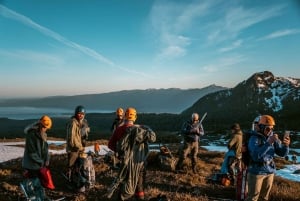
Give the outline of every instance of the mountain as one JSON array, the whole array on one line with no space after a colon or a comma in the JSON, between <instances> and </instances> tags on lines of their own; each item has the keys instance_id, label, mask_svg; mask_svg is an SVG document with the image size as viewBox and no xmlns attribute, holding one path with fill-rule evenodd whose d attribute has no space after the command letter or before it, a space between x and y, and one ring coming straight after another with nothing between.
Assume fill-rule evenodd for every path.
<instances>
[{"instance_id":1,"label":"mountain","mask_svg":"<svg viewBox=\"0 0 300 201\"><path fill-rule=\"evenodd\" d=\"M157 89L135 90L126 90L106 93L70 96L58 96L41 98L27 99L18 99L2 100L0 103L0 107L11 107L20 106L35 107L56 108L73 109L78 105L84 105L88 110L108 111L112 112L118 107L126 108L131 106L136 108L139 112L148 113L179 113L190 106L203 96L214 92L226 89L226 88L214 85L211 85L203 88L187 89L170 88L168 89Z\"/></svg>"},{"instance_id":2,"label":"mountain","mask_svg":"<svg viewBox=\"0 0 300 201\"><path fill-rule=\"evenodd\" d=\"M277 129L295 129L300 127L300 86L300 79L293 78L275 77L270 71L265 71L256 73L246 80L239 83L236 87L212 93L201 98L189 108L183 111L182 115L189 116L192 112L197 111L201 114L207 111L208 115L206 120L212 127L224 127L236 122L238 122L246 128L250 128L252 120L259 114L267 114L272 115L275 119Z\"/></svg>"}]
</instances>

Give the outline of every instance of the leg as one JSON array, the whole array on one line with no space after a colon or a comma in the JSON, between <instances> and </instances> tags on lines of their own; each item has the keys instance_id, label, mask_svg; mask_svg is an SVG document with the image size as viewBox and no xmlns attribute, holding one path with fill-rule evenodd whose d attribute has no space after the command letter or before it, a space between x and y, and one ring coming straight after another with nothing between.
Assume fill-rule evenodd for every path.
<instances>
[{"instance_id":1,"label":"leg","mask_svg":"<svg viewBox=\"0 0 300 201\"><path fill-rule=\"evenodd\" d=\"M261 190L261 196L262 200L267 201L269 199L269 195L272 187L274 178L274 174L268 174L270 175L266 175L263 181L263 188Z\"/></svg>"},{"instance_id":2,"label":"leg","mask_svg":"<svg viewBox=\"0 0 300 201\"><path fill-rule=\"evenodd\" d=\"M144 185L146 174L145 167L143 167L139 175L138 181L136 189L135 196L137 200L142 200L146 199L144 197Z\"/></svg>"},{"instance_id":3,"label":"leg","mask_svg":"<svg viewBox=\"0 0 300 201\"><path fill-rule=\"evenodd\" d=\"M257 175L249 173L248 174L248 195L246 201L257 201L259 197L263 181L264 177L264 175Z\"/></svg>"},{"instance_id":4,"label":"leg","mask_svg":"<svg viewBox=\"0 0 300 201\"><path fill-rule=\"evenodd\" d=\"M198 151L199 148L198 147L198 144L199 146L198 141L194 142L192 144L192 149L191 153L192 157L192 169L194 173L197 173L197 167Z\"/></svg>"},{"instance_id":5,"label":"leg","mask_svg":"<svg viewBox=\"0 0 300 201\"><path fill-rule=\"evenodd\" d=\"M179 160L176 167L177 170L182 170L183 168L183 163L187 157L187 156L190 152L190 147L189 143L185 142L184 141L184 146L180 156L179 159Z\"/></svg>"}]
</instances>

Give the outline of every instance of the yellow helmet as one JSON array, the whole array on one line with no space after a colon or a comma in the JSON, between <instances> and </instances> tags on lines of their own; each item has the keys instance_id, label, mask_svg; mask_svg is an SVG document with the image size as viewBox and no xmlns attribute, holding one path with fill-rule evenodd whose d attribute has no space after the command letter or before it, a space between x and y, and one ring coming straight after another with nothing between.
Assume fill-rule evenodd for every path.
<instances>
[{"instance_id":1,"label":"yellow helmet","mask_svg":"<svg viewBox=\"0 0 300 201\"><path fill-rule=\"evenodd\" d=\"M50 129L52 126L52 121L50 117L46 115L45 115L41 117L39 121L41 124L43 126L48 129Z\"/></svg>"},{"instance_id":2,"label":"yellow helmet","mask_svg":"<svg viewBox=\"0 0 300 201\"><path fill-rule=\"evenodd\" d=\"M128 109L127 107L125 114L125 118L126 120L135 121L137 117L137 113L135 109L130 107Z\"/></svg>"},{"instance_id":3,"label":"yellow helmet","mask_svg":"<svg viewBox=\"0 0 300 201\"><path fill-rule=\"evenodd\" d=\"M124 116L123 115L124 112L122 108L117 108L116 113L116 115L120 116Z\"/></svg>"},{"instance_id":4,"label":"yellow helmet","mask_svg":"<svg viewBox=\"0 0 300 201\"><path fill-rule=\"evenodd\" d=\"M260 125L271 126L275 126L275 122L273 117L269 115L262 115L260 119L258 124Z\"/></svg>"}]
</instances>

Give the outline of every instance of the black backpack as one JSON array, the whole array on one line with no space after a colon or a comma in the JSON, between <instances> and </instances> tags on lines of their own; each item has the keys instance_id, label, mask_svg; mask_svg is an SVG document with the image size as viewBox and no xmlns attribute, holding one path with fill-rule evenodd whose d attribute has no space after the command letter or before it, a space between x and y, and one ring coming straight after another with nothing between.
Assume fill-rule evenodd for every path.
<instances>
[{"instance_id":1,"label":"black backpack","mask_svg":"<svg viewBox=\"0 0 300 201\"><path fill-rule=\"evenodd\" d=\"M242 162L244 166L248 167L251 161L251 157L248 149L249 139L250 141L251 136L255 135L258 136L261 142L259 143L262 143L262 139L261 139L260 135L258 135L255 131L251 130L250 130L246 132L244 132L243 137L242 154Z\"/></svg>"}]
</instances>

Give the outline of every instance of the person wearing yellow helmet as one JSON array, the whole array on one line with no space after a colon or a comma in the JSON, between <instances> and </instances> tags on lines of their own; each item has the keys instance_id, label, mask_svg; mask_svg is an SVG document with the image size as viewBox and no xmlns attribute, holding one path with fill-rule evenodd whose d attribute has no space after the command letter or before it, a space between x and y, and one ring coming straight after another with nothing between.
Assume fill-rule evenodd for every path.
<instances>
[{"instance_id":1,"label":"person wearing yellow helmet","mask_svg":"<svg viewBox=\"0 0 300 201\"><path fill-rule=\"evenodd\" d=\"M289 151L290 138L288 136L283 138L282 143L278 136L278 135L273 132L275 124L275 121L273 117L269 115L262 115L259 120L257 128L254 132L250 137L248 144L248 148L250 156L250 161L248 171L248 195L246 199L247 201L264 200L268 200L269 196L273 183L274 178L274 174L276 170L274 159L275 154L279 156L284 157L288 155Z\"/></svg>"},{"instance_id":2,"label":"person wearing yellow helmet","mask_svg":"<svg viewBox=\"0 0 300 201\"><path fill-rule=\"evenodd\" d=\"M115 129L115 130L109 141L108 146L112 151L116 151L117 142L121 139L127 128L133 126L135 121L136 121L137 117L137 113L135 108L130 107L126 109L125 114L125 119L123 124Z\"/></svg>"},{"instance_id":3,"label":"person wearing yellow helmet","mask_svg":"<svg viewBox=\"0 0 300 201\"><path fill-rule=\"evenodd\" d=\"M124 110L120 107L116 109L116 117L113 122L110 131L111 129L112 134L114 132L116 128L123 124L124 120Z\"/></svg>"},{"instance_id":4,"label":"person wearing yellow helmet","mask_svg":"<svg viewBox=\"0 0 300 201\"><path fill-rule=\"evenodd\" d=\"M116 153L120 161L120 167L118 176L108 191L107 197L111 198L115 190L119 188L119 185L122 185L119 192L118 196L118 200L127 200L135 194L136 200L144 200L144 184L146 171L145 166L146 160L148 155L149 149L148 143L156 141L156 134L148 126L135 124L137 117L137 112L135 108L130 107L125 110L125 120L123 125L117 127L109 141L108 147Z\"/></svg>"},{"instance_id":5,"label":"person wearing yellow helmet","mask_svg":"<svg viewBox=\"0 0 300 201\"><path fill-rule=\"evenodd\" d=\"M41 168L45 166L49 166L50 157L49 152L47 140L47 130L51 129L52 125L52 121L50 117L46 115L44 115L36 122L25 127L24 131L26 139L25 142L24 153L22 161L22 167L24 170L24 175L28 178L35 179L39 180L39 173ZM46 199L45 193L43 187L39 185L38 189L40 196Z\"/></svg>"}]
</instances>

